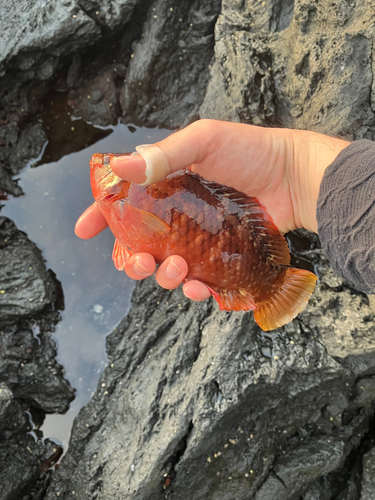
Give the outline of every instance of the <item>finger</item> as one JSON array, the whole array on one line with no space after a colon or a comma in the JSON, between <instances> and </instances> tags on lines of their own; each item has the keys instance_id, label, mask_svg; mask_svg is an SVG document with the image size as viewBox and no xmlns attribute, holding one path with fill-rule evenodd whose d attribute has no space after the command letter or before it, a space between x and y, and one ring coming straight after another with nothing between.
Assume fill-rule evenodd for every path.
<instances>
[{"instance_id":1,"label":"finger","mask_svg":"<svg viewBox=\"0 0 375 500\"><path fill-rule=\"evenodd\" d=\"M159 285L164 288L169 289L173 289L178 287L186 276L188 271L188 267L186 261L182 257L178 256L170 256L161 264L156 273L155 277Z\"/></svg>"},{"instance_id":2,"label":"finger","mask_svg":"<svg viewBox=\"0 0 375 500\"><path fill-rule=\"evenodd\" d=\"M139 154L134 156L118 156L111 158L111 167L116 175L130 182L147 185L162 179L167 175L200 162L212 152L216 150L216 146L223 127L223 122L211 120L200 120L185 128L171 135L162 141L155 144L139 146L136 148Z\"/></svg>"},{"instance_id":3,"label":"finger","mask_svg":"<svg viewBox=\"0 0 375 500\"><path fill-rule=\"evenodd\" d=\"M184 284L183 289L185 296L194 301L201 301L205 300L210 297L210 293L208 289L202 282L195 280L191 280Z\"/></svg>"},{"instance_id":4,"label":"finger","mask_svg":"<svg viewBox=\"0 0 375 500\"><path fill-rule=\"evenodd\" d=\"M91 238L97 235L107 227L107 223L98 206L95 202L81 215L76 224L75 228L75 232L77 236L83 239Z\"/></svg>"},{"instance_id":5,"label":"finger","mask_svg":"<svg viewBox=\"0 0 375 500\"><path fill-rule=\"evenodd\" d=\"M139 280L144 279L150 276L154 273L156 268L156 264L154 258L150 254L146 253L139 253L131 256L128 262L125 266L125 271L127 275L131 278L135 280Z\"/></svg>"},{"instance_id":6,"label":"finger","mask_svg":"<svg viewBox=\"0 0 375 500\"><path fill-rule=\"evenodd\" d=\"M146 170L146 165L145 161L141 155L137 154L136 155L132 155L116 156L110 159L110 164L111 168L116 175L121 178L129 182L133 182L139 184L145 183L146 178L145 172Z\"/></svg>"}]
</instances>

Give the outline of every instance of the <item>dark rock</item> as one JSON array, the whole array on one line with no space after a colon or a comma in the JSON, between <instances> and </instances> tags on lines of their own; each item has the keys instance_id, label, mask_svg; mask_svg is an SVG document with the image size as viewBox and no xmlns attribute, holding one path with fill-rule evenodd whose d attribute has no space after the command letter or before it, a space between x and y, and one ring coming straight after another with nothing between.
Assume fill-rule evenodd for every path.
<instances>
[{"instance_id":1,"label":"dark rock","mask_svg":"<svg viewBox=\"0 0 375 500\"><path fill-rule=\"evenodd\" d=\"M48 413L64 413L69 409L69 404L74 398L74 391L63 375L64 371L62 367L56 360L57 351L55 343L48 332L41 331L40 327L36 321L31 324L15 325L2 327L0 333L0 382L6 382L13 392L16 398L26 402L34 408L40 409Z\"/></svg>"},{"instance_id":2,"label":"dark rock","mask_svg":"<svg viewBox=\"0 0 375 500\"><path fill-rule=\"evenodd\" d=\"M21 132L16 122L11 122L0 127L0 143L3 147L0 148L0 189L15 196L19 196L23 194L21 189L12 178L12 176L18 174L27 164L30 160L35 159L40 155L42 151L47 139L41 124L28 124Z\"/></svg>"},{"instance_id":3,"label":"dark rock","mask_svg":"<svg viewBox=\"0 0 375 500\"><path fill-rule=\"evenodd\" d=\"M41 499L48 485L53 466L62 454L62 448L50 441L42 438L42 433L33 426L30 412L38 411L42 422L45 414L55 412L64 413L69 407L69 403L74 397L74 391L64 377L62 366L58 364L55 358L57 354L56 346L49 333L60 319L58 308L63 308L63 299L61 287L52 272L46 270L44 260L39 249L6 217L0 217L0 418L0 500L29 499Z\"/></svg>"},{"instance_id":4,"label":"dark rock","mask_svg":"<svg viewBox=\"0 0 375 500\"><path fill-rule=\"evenodd\" d=\"M78 4L86 14L90 17L97 23L111 30L113 30L119 26L128 22L133 12L135 6L138 4L139 0L112 0L108 1L94 0L78 0Z\"/></svg>"},{"instance_id":5,"label":"dark rock","mask_svg":"<svg viewBox=\"0 0 375 500\"><path fill-rule=\"evenodd\" d=\"M371 41L375 33L371 3L353 4L346 1L332 2L325 0L313 3L308 0L297 2L277 0L266 2L225 2L215 30L215 60L211 72L211 78L204 101L200 109L200 117L259 123L275 122L291 128L310 129L330 134L345 132L355 137L374 137L375 110L374 95L371 90L373 78Z\"/></svg>"},{"instance_id":6,"label":"dark rock","mask_svg":"<svg viewBox=\"0 0 375 500\"><path fill-rule=\"evenodd\" d=\"M10 166L13 174L18 174L25 165L32 159L36 159L40 154L47 140L41 124L38 123L33 125L28 126L24 129L22 131L17 142L17 146L15 150L15 157L10 159Z\"/></svg>"},{"instance_id":7,"label":"dark rock","mask_svg":"<svg viewBox=\"0 0 375 500\"><path fill-rule=\"evenodd\" d=\"M375 447L373 447L368 453L364 455L363 460L363 473L362 486L361 491L360 500L373 500L375 496Z\"/></svg>"},{"instance_id":8,"label":"dark rock","mask_svg":"<svg viewBox=\"0 0 375 500\"><path fill-rule=\"evenodd\" d=\"M20 196L23 192L11 175L17 175L29 161L39 156L46 141L46 136L40 123L35 124L35 115L40 112L40 103L47 94L53 80L58 88L57 74L65 71L64 66L73 60L65 77L67 88L76 88L83 79L77 74L80 66L80 54L93 45L112 36L114 40L121 39L128 40L128 47L124 52L130 52L130 44L134 37L133 25L137 26L138 34L140 28L136 22L126 31L133 36L118 35L117 31L129 20L140 0L112 0L108 2L102 2L87 0L52 1L47 3L41 0L20 3L12 0L5 5L0 6L0 101L0 192ZM83 110L82 116L100 125L108 125L117 121L118 110L110 107L117 104L117 95L113 95L113 84L110 90L104 93L104 100L93 109ZM102 49L108 59L109 46ZM143 0L140 4L149 4L149 0Z\"/></svg>"},{"instance_id":9,"label":"dark rock","mask_svg":"<svg viewBox=\"0 0 375 500\"><path fill-rule=\"evenodd\" d=\"M68 71L67 78L66 82L68 89L78 87L82 80L81 69L81 58L79 54L78 53L73 56L73 57L70 65Z\"/></svg>"},{"instance_id":10,"label":"dark rock","mask_svg":"<svg viewBox=\"0 0 375 500\"><path fill-rule=\"evenodd\" d=\"M41 498L49 482L53 466L61 456L62 450L56 443L38 438L35 433L31 432L30 415L22 409L19 403L14 397L9 387L5 383L0 383L0 500L7 500Z\"/></svg>"},{"instance_id":11,"label":"dark rock","mask_svg":"<svg viewBox=\"0 0 375 500\"><path fill-rule=\"evenodd\" d=\"M64 2L57 0L47 3L42 0L29 1L27 6L16 1L9 3L1 8L0 25L2 35L0 46L0 70L4 75L5 65L11 62L24 72L34 68L38 68L39 77L45 77L49 73L53 74L53 70L47 68L51 65L56 67L56 59L62 54L72 52L92 41L94 36L100 35L100 28L79 6L76 1L71 0ZM46 58L45 54L47 50L51 58Z\"/></svg>"},{"instance_id":12,"label":"dark rock","mask_svg":"<svg viewBox=\"0 0 375 500\"><path fill-rule=\"evenodd\" d=\"M134 52L130 61L122 97L123 113L126 121L144 126L174 128L180 126L185 122L196 119L199 107L202 101L209 76L208 66L213 55L214 42L213 31L216 19L220 11L221 2L216 0L203 1L199 0L189 0L189 2L171 2L167 0L157 0L149 10L141 39L134 47Z\"/></svg>"},{"instance_id":13,"label":"dark rock","mask_svg":"<svg viewBox=\"0 0 375 500\"><path fill-rule=\"evenodd\" d=\"M371 371L375 372L373 335L375 324L374 315L363 295L355 292L342 280L333 275L314 237L311 248L299 251L299 256L316 263L320 281L310 303L296 320L271 334L261 332L250 313L224 313L212 302L197 304L187 301L180 292L159 291L151 280L139 284L134 294L132 311L108 339L109 366L102 375L92 401L82 410L75 423L69 451L53 479L46 498L67 498L73 489L79 499L102 498L172 499L273 499L298 500L311 484L343 468L353 453L357 453L370 428L374 399L358 399L358 384L363 382ZM354 372L346 362L349 357L364 360ZM332 478L332 484L342 493L349 487Z\"/></svg>"},{"instance_id":14,"label":"dark rock","mask_svg":"<svg viewBox=\"0 0 375 500\"><path fill-rule=\"evenodd\" d=\"M0 217L0 324L15 322L32 316L42 311L45 307L53 302L56 291L56 282L51 273L46 270L44 260L39 249L27 238L26 234L18 230L12 221L4 217Z\"/></svg>"},{"instance_id":15,"label":"dark rock","mask_svg":"<svg viewBox=\"0 0 375 500\"><path fill-rule=\"evenodd\" d=\"M87 122L94 123L98 125L104 126L117 123L118 109L118 101L114 76L112 70L109 70L89 81L87 85L75 92L70 94L69 101L73 109L74 117L81 118Z\"/></svg>"},{"instance_id":16,"label":"dark rock","mask_svg":"<svg viewBox=\"0 0 375 500\"><path fill-rule=\"evenodd\" d=\"M12 390L16 397L26 401L34 407L49 412L65 412L74 396L73 390L63 376L63 370L55 359L57 353L55 344L50 335L60 318L57 308L63 308L63 299L61 286L51 271L47 271L40 250L27 238L26 234L18 230L12 221L0 216L0 382L5 381Z\"/></svg>"}]
</instances>

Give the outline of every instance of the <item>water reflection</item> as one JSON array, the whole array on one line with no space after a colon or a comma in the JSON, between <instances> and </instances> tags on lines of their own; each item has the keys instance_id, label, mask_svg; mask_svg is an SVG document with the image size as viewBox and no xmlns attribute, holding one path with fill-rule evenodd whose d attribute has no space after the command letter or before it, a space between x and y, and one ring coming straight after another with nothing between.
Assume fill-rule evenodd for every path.
<instances>
[{"instance_id":1,"label":"water reflection","mask_svg":"<svg viewBox=\"0 0 375 500\"><path fill-rule=\"evenodd\" d=\"M112 129L110 135L81 151L65 156L57 161L26 169L21 175L20 184L26 196L7 200L1 213L16 223L42 251L48 267L54 271L62 284L65 298L65 309L62 313L62 320L56 327L55 338L58 348L58 360L65 368L67 377L78 393L66 415L48 415L42 427L44 436L54 438L61 442L66 450L74 417L95 391L98 378L106 363L105 337L129 310L131 293L135 284L125 274L117 271L112 262L111 256L114 239L108 229L92 240L84 241L74 236L74 225L80 214L93 200L89 182L89 160L93 153L103 151L120 152L133 151L136 145L154 142L167 136L170 131L130 127L120 124Z\"/></svg>"}]
</instances>

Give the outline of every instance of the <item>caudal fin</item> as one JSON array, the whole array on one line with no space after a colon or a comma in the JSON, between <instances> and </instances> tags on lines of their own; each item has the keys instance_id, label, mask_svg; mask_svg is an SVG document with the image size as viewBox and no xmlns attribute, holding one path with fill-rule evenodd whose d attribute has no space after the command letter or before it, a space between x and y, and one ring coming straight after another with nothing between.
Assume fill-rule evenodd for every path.
<instances>
[{"instance_id":1,"label":"caudal fin","mask_svg":"<svg viewBox=\"0 0 375 500\"><path fill-rule=\"evenodd\" d=\"M314 289L317 278L313 273L305 270L293 268L287 268L284 282L275 295L268 300L256 305L256 309L254 312L254 319L263 330L268 331L285 325L298 315L305 307Z\"/></svg>"}]
</instances>

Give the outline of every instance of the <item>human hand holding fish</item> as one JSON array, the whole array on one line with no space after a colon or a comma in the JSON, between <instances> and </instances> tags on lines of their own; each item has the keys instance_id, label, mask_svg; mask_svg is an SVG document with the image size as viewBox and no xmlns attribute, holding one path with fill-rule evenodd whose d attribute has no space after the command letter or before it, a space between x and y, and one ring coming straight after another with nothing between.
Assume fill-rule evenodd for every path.
<instances>
[{"instance_id":1,"label":"human hand holding fish","mask_svg":"<svg viewBox=\"0 0 375 500\"><path fill-rule=\"evenodd\" d=\"M276 228L283 233L301 226L316 232L317 226L315 211L320 185L325 169L348 144L343 140L322 135L314 132L284 129L265 128L248 125L210 120L201 120L170 136L157 144L138 148L139 155L107 155L111 170L121 179L142 185L157 182L168 174L187 168L192 172L198 174L208 181L235 188L251 200L257 198L260 204L247 207L257 220L261 220L266 233L271 234L273 255L275 245L281 245L280 255L276 256L276 263L284 267L288 264L289 254L275 232ZM179 251L176 255L169 255L160 265L156 273L157 282L165 288L176 288L192 272ZM103 215L103 208L97 200L80 218L76 227L76 234L83 238L91 238L105 228L109 219ZM142 279L154 273L156 265L154 256L148 251L129 254L124 258L123 267L129 276L135 279ZM203 300L212 294L225 309L227 297L223 295L218 297L214 288L205 285L209 280L191 279L184 284L183 293L194 300ZM222 196L239 204L230 190ZM220 193L207 182L205 187L218 197ZM247 308L257 309L251 298ZM253 260L246 265L256 267ZM164 229L157 227L161 235ZM309 296L312 290L309 282ZM276 327L272 323L267 326Z\"/></svg>"}]
</instances>

